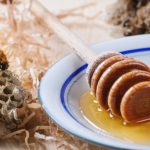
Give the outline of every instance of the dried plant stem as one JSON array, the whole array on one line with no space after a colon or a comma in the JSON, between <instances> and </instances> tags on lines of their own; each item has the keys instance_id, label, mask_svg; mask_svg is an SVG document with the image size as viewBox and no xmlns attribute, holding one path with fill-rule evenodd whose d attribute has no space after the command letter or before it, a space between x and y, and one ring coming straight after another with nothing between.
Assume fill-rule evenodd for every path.
<instances>
[{"instance_id":1,"label":"dried plant stem","mask_svg":"<svg viewBox=\"0 0 150 150\"><path fill-rule=\"evenodd\" d=\"M50 130L51 129L50 126L36 126L35 131L42 130Z\"/></svg>"},{"instance_id":2,"label":"dried plant stem","mask_svg":"<svg viewBox=\"0 0 150 150\"><path fill-rule=\"evenodd\" d=\"M26 116L28 117L24 119L22 123L18 126L18 128L22 128L23 127L35 116L35 112L33 112L28 116Z\"/></svg>"},{"instance_id":3,"label":"dried plant stem","mask_svg":"<svg viewBox=\"0 0 150 150\"><path fill-rule=\"evenodd\" d=\"M14 16L14 11L13 13L14 7L14 3L10 3L10 0L7 0L8 14L8 19L13 30L16 31L17 31L17 27L16 22Z\"/></svg>"},{"instance_id":4,"label":"dried plant stem","mask_svg":"<svg viewBox=\"0 0 150 150\"><path fill-rule=\"evenodd\" d=\"M28 142L29 136L29 131L25 130L26 129L22 129L17 131L16 131L8 134L3 137L2 139L7 139L11 138L16 135L18 134L22 134L24 131L26 135L25 138L25 143L28 150L30 150L30 147Z\"/></svg>"},{"instance_id":5,"label":"dried plant stem","mask_svg":"<svg viewBox=\"0 0 150 150\"><path fill-rule=\"evenodd\" d=\"M46 150L46 146L44 145L42 141L38 140L35 141L39 144L41 145L39 146L41 146L43 150Z\"/></svg>"},{"instance_id":6,"label":"dried plant stem","mask_svg":"<svg viewBox=\"0 0 150 150\"><path fill-rule=\"evenodd\" d=\"M62 18L64 18L71 15L76 15L74 14L78 11L82 11L80 10L84 11L82 10L86 8L93 7L91 6L98 4L95 2L88 2L90 3L81 4L83 5L67 10L68 11L64 10L62 11L61 14L56 15L57 17L61 19Z\"/></svg>"},{"instance_id":7,"label":"dried plant stem","mask_svg":"<svg viewBox=\"0 0 150 150\"><path fill-rule=\"evenodd\" d=\"M66 14L62 16L61 14L59 15L57 15L60 20L61 18L61 20L66 18L67 17L78 17L83 18L89 20L89 19L93 20L99 18L97 17L101 14L101 10L100 10L94 14L90 16L84 14L83 11L79 12L75 12L67 13Z\"/></svg>"},{"instance_id":8,"label":"dried plant stem","mask_svg":"<svg viewBox=\"0 0 150 150\"><path fill-rule=\"evenodd\" d=\"M35 42L30 39L27 39L29 38L24 36L23 38L24 42L25 42L31 45L35 45L35 46L43 48L49 50L51 50L51 48L47 46L46 46L43 44L41 44L37 42Z\"/></svg>"}]
</instances>

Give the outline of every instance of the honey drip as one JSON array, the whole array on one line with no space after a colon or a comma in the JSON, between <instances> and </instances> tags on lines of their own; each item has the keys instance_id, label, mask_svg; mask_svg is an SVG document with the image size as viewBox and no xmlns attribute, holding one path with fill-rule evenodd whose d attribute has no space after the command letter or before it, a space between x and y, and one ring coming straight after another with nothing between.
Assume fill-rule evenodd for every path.
<instances>
[{"instance_id":1,"label":"honey drip","mask_svg":"<svg viewBox=\"0 0 150 150\"><path fill-rule=\"evenodd\" d=\"M124 123L122 119L114 117L113 115L113 117L107 112L101 109L98 103L95 103L95 99L93 95L89 92L88 92L86 93L85 93L81 96L80 103L81 110L85 118L94 124L99 128L103 129L104 130L113 136L126 140L132 142L142 144L150 144L150 122L134 125Z\"/></svg>"}]
</instances>

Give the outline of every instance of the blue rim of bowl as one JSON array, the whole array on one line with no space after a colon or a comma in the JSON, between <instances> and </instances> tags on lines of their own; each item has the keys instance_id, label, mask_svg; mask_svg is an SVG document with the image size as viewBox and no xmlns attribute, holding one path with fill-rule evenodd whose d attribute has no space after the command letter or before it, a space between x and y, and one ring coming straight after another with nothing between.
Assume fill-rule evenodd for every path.
<instances>
[{"instance_id":1,"label":"blue rim of bowl","mask_svg":"<svg viewBox=\"0 0 150 150\"><path fill-rule=\"evenodd\" d=\"M64 109L72 119L73 119L79 123L69 111L66 105L65 100L65 94L67 87L74 77L78 75L81 72L86 69L88 65L86 64L85 64L81 66L77 69L70 75L68 77L63 84L60 91L60 98L62 105ZM61 126L59 122L55 120L55 118L44 106L44 110L53 121L60 127L67 132L85 141L88 141L90 143L104 147L114 149L122 150L122 147L112 146L98 142L96 142L92 140L85 137L83 137L79 135L74 132L69 130L62 126ZM135 53L145 52L149 52L150 51L150 47L145 47L147 48L142 48L126 50L121 51L120 53L125 55ZM41 81L39 86L38 95L39 99L41 103L42 105L44 101L43 102L42 98L40 94L41 84L42 81ZM129 150L131 149L125 148L123 149L125 150Z\"/></svg>"}]
</instances>

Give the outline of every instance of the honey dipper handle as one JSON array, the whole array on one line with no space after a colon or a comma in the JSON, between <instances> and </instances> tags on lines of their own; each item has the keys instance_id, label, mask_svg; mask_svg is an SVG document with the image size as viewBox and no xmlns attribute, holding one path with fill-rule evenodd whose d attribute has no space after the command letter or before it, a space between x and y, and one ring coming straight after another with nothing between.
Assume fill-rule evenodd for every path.
<instances>
[{"instance_id":1,"label":"honey dipper handle","mask_svg":"<svg viewBox=\"0 0 150 150\"><path fill-rule=\"evenodd\" d=\"M31 9L32 13L34 13L35 14L37 18L44 20L45 23L51 28L53 32L59 36L62 40L72 48L73 48L74 52L76 52L82 59L88 63L90 63L95 57L95 55L88 46L87 46L75 35L66 27L47 9L37 0L33 0L35 1L32 1L32 5Z\"/></svg>"}]
</instances>

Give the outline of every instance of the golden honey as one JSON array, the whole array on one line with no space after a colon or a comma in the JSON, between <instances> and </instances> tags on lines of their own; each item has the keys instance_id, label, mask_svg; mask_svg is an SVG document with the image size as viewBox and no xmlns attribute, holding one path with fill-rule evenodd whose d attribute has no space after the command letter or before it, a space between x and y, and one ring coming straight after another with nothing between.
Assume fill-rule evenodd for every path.
<instances>
[{"instance_id":1,"label":"golden honey","mask_svg":"<svg viewBox=\"0 0 150 150\"><path fill-rule=\"evenodd\" d=\"M119 138L132 142L142 144L150 144L150 122L134 125L125 124L122 119L114 117L109 113L103 110L103 111L101 110L99 105L97 101L95 99L93 95L89 92L88 92L86 93L85 93L81 96L80 103L81 110L85 118L98 127L104 130L110 134Z\"/></svg>"}]
</instances>

